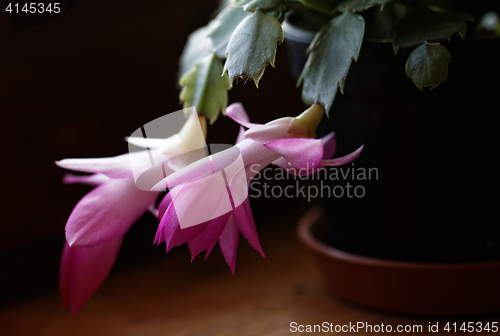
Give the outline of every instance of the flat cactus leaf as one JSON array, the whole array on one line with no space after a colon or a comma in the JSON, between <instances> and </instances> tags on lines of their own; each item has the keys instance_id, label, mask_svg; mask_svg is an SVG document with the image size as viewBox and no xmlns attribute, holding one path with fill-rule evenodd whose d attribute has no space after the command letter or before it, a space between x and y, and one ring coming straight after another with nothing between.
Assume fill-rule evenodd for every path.
<instances>
[{"instance_id":1,"label":"flat cactus leaf","mask_svg":"<svg viewBox=\"0 0 500 336\"><path fill-rule=\"evenodd\" d=\"M240 23L251 14L243 9L243 7L246 1L241 1L237 3L229 6L222 10L210 24L210 30L207 37L211 40L214 53L220 58L226 58L226 49L231 36Z\"/></svg>"},{"instance_id":2,"label":"flat cactus leaf","mask_svg":"<svg viewBox=\"0 0 500 336\"><path fill-rule=\"evenodd\" d=\"M227 48L227 60L224 67L224 73L228 73L231 83L236 77L247 78L253 78L257 86L260 79L268 63L274 66L276 51L278 42L282 42L284 38L283 32L279 20L258 10L252 14L241 22L232 35Z\"/></svg>"},{"instance_id":3,"label":"flat cactus leaf","mask_svg":"<svg viewBox=\"0 0 500 336\"><path fill-rule=\"evenodd\" d=\"M182 54L180 62L180 77L187 73L194 65L207 56L214 53L223 60L226 56L226 50L228 42L232 34L241 21L250 14L241 8L250 0L242 0L224 8L218 15L205 26L198 29L194 32L190 34Z\"/></svg>"},{"instance_id":4,"label":"flat cactus leaf","mask_svg":"<svg viewBox=\"0 0 500 336\"><path fill-rule=\"evenodd\" d=\"M208 38L207 35L210 29L209 25L198 29L189 35L188 39L180 59L179 70L179 78L183 77L187 72L191 71L195 64L207 56L212 54L212 47L211 42Z\"/></svg>"},{"instance_id":5,"label":"flat cactus leaf","mask_svg":"<svg viewBox=\"0 0 500 336\"><path fill-rule=\"evenodd\" d=\"M302 94L302 98L307 104L319 103L324 105L326 113L328 114L337 92L338 88L343 92L346 77L348 73L352 60L357 60L363 39L365 23L361 15L347 11L333 19L318 32L309 48L309 56L305 66L299 78L297 86L303 83Z\"/></svg>"},{"instance_id":6,"label":"flat cactus leaf","mask_svg":"<svg viewBox=\"0 0 500 336\"><path fill-rule=\"evenodd\" d=\"M198 114L206 116L212 124L217 118L220 111L224 112L228 102L228 97L227 90L231 88L231 84L227 75L221 76L223 67L220 61L215 54L205 57L202 61L196 64L193 70L182 77L180 83L183 87L180 93L179 99L184 102L184 109L195 105Z\"/></svg>"},{"instance_id":7,"label":"flat cactus leaf","mask_svg":"<svg viewBox=\"0 0 500 336\"><path fill-rule=\"evenodd\" d=\"M439 13L426 9L416 11L409 14L394 26L393 31L393 49L396 54L400 48L414 47L418 46L425 42L437 42L449 39L457 34L465 39L467 21L473 22L473 18L469 13L453 12Z\"/></svg>"},{"instance_id":8,"label":"flat cactus leaf","mask_svg":"<svg viewBox=\"0 0 500 336\"><path fill-rule=\"evenodd\" d=\"M421 91L430 90L435 88L447 79L448 71L448 64L451 60L451 56L447 48L439 44L433 44L423 43L422 45L413 50L408 59L406 65L406 74Z\"/></svg>"}]
</instances>

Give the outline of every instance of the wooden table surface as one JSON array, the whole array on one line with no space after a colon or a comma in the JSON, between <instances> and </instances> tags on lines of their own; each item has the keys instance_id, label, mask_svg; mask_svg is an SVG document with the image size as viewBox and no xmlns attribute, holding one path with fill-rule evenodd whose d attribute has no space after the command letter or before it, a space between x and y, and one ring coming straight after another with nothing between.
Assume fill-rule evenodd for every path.
<instances>
[{"instance_id":1,"label":"wooden table surface","mask_svg":"<svg viewBox=\"0 0 500 336\"><path fill-rule=\"evenodd\" d=\"M391 325L394 330L399 325L407 326L422 325L422 332L405 332L420 335L453 334L442 329L447 322L478 321L499 321L498 316L478 317L462 320L451 318L440 318L397 316L364 309L343 300L330 293L323 280L313 257L295 237L295 228L299 215L293 210L281 217L271 217L257 222L263 248L266 254L265 259L251 249L244 239L240 240L235 276L231 274L218 249L214 250L206 261L199 255L191 265L188 249L184 247L176 248L172 253L114 270L110 277L96 294L77 316L72 318L62 307L56 290L13 304L0 310L0 336L19 335L134 335L268 335L313 334L305 332L292 332L290 326L292 322L305 326L327 322L336 325L347 325L359 322L375 325ZM428 331L428 324L439 323L439 333L433 333ZM480 334L498 334L484 332Z\"/></svg>"}]
</instances>

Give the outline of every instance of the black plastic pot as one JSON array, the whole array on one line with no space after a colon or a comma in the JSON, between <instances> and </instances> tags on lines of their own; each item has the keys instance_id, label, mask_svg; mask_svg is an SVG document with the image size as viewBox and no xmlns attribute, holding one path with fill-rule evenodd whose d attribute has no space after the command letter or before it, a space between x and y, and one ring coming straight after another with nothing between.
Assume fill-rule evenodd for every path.
<instances>
[{"instance_id":1,"label":"black plastic pot","mask_svg":"<svg viewBox=\"0 0 500 336\"><path fill-rule=\"evenodd\" d=\"M348 174L347 178L333 179L329 177L319 182L324 191L322 202L328 224L326 242L335 248L360 255L392 260L453 263L500 260L500 222L497 210L500 186L498 155L500 142L497 129L500 122L500 39L475 41L452 41L445 44L452 56L447 81L432 91L422 92L405 76L405 63L410 51L400 51L395 57L391 44L364 42L357 63L353 62L347 78L344 95L338 93L330 112L331 118L325 117L317 132L320 136L335 130L338 143L337 156L345 155L364 143L365 147L360 157L352 164L331 169L329 173ZM294 40L285 24L285 42L290 50L294 74L298 75L306 60L305 53L308 43ZM336 186L342 186L344 193L340 198L340 187L335 195L325 195ZM363 169L372 173L370 179L362 180L359 174ZM356 186L359 195L364 191L363 197L357 197L352 194ZM346 194L349 182L352 198Z\"/></svg>"}]
</instances>

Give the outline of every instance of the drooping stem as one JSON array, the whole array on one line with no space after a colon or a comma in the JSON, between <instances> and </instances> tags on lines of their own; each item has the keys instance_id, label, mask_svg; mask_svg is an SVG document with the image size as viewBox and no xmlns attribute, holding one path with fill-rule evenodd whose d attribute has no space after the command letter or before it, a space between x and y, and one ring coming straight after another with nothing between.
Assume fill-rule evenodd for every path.
<instances>
[{"instance_id":1,"label":"drooping stem","mask_svg":"<svg viewBox=\"0 0 500 336\"><path fill-rule=\"evenodd\" d=\"M319 124L323 116L324 111L324 107L323 105L318 103L314 103L313 105L298 116L295 118L304 121L315 131Z\"/></svg>"},{"instance_id":2,"label":"drooping stem","mask_svg":"<svg viewBox=\"0 0 500 336\"><path fill-rule=\"evenodd\" d=\"M302 134L298 137L303 137L316 138L316 130L323 116L324 112L324 105L316 103L313 105L298 116L290 121L288 128L288 132L294 134Z\"/></svg>"}]
</instances>

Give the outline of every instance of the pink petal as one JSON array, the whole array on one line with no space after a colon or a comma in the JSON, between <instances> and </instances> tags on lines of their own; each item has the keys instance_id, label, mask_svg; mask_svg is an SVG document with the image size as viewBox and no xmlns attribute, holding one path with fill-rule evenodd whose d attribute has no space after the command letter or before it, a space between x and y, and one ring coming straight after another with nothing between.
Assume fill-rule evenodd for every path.
<instances>
[{"instance_id":1,"label":"pink petal","mask_svg":"<svg viewBox=\"0 0 500 336\"><path fill-rule=\"evenodd\" d=\"M246 139L245 134L245 130L241 125L240 128L235 144L237 144L241 142Z\"/></svg>"},{"instance_id":2,"label":"pink petal","mask_svg":"<svg viewBox=\"0 0 500 336\"><path fill-rule=\"evenodd\" d=\"M259 125L261 124L258 124L250 123L249 118L246 112L241 103L233 103L226 108L225 114L239 124L247 128L251 128Z\"/></svg>"},{"instance_id":3,"label":"pink petal","mask_svg":"<svg viewBox=\"0 0 500 336\"><path fill-rule=\"evenodd\" d=\"M90 247L99 245L110 241L124 234L129 228L154 202L158 195L157 192L144 191L137 188L132 178L127 178L123 179L114 179L94 189L82 198L73 210L66 225L66 238L70 246L79 247Z\"/></svg>"},{"instance_id":4,"label":"pink petal","mask_svg":"<svg viewBox=\"0 0 500 336\"><path fill-rule=\"evenodd\" d=\"M70 184L79 183L86 184L92 186L97 186L110 181L109 177L103 174L81 175L76 175L68 173L63 176L62 182L65 184Z\"/></svg>"},{"instance_id":5,"label":"pink petal","mask_svg":"<svg viewBox=\"0 0 500 336\"><path fill-rule=\"evenodd\" d=\"M134 178L136 186L140 189L147 191L151 191L152 187L169 175L173 173L173 170L169 166L166 161L163 161L150 167L146 169L138 169L134 171Z\"/></svg>"},{"instance_id":6,"label":"pink petal","mask_svg":"<svg viewBox=\"0 0 500 336\"><path fill-rule=\"evenodd\" d=\"M219 217L213 219L209 221L203 233L194 239L188 242L190 253L191 251L192 261L201 251L207 250L207 255L213 247L219 238L226 224L231 213L226 213Z\"/></svg>"},{"instance_id":7,"label":"pink petal","mask_svg":"<svg viewBox=\"0 0 500 336\"><path fill-rule=\"evenodd\" d=\"M281 124L266 125L262 125L256 126L250 129L245 132L245 137L260 143L264 144L281 139L292 138L294 134L288 133L288 124L281 123Z\"/></svg>"},{"instance_id":8,"label":"pink petal","mask_svg":"<svg viewBox=\"0 0 500 336\"><path fill-rule=\"evenodd\" d=\"M158 207L158 218L162 218L164 214L168 208L172 200L171 194L169 193L167 193L164 197L160 203Z\"/></svg>"},{"instance_id":9,"label":"pink petal","mask_svg":"<svg viewBox=\"0 0 500 336\"><path fill-rule=\"evenodd\" d=\"M212 174L212 164L211 157L206 157L194 162L187 166L169 175L165 178L160 181L154 186L153 186L152 190L160 190L168 188L172 188L188 182L192 180L199 179L207 176Z\"/></svg>"},{"instance_id":10,"label":"pink petal","mask_svg":"<svg viewBox=\"0 0 500 336\"><path fill-rule=\"evenodd\" d=\"M321 165L317 167L320 169L311 169L307 170L303 169L296 169L283 157L281 157L271 163L275 165L287 170L287 172L293 175L300 176L307 176L319 171L321 169ZM331 158L334 154L336 149L336 141L334 132L332 132L322 138L321 137L321 141L323 146L323 159Z\"/></svg>"},{"instance_id":11,"label":"pink petal","mask_svg":"<svg viewBox=\"0 0 500 336\"><path fill-rule=\"evenodd\" d=\"M167 139L152 138L136 137L126 137L125 139L128 143L138 147L151 149L160 148L164 147L166 145Z\"/></svg>"},{"instance_id":12,"label":"pink petal","mask_svg":"<svg viewBox=\"0 0 500 336\"><path fill-rule=\"evenodd\" d=\"M356 159L360 154L364 147L364 145L363 145L355 151L345 156L338 158L327 160L322 160L321 163L322 166L339 166L350 162Z\"/></svg>"},{"instance_id":13,"label":"pink petal","mask_svg":"<svg viewBox=\"0 0 500 336\"><path fill-rule=\"evenodd\" d=\"M173 247L184 243L194 239L203 232L209 221L222 215L231 212L232 208L227 189L222 173L219 173L197 180L173 188L161 203L159 208L162 215L155 241L157 243L166 242L167 246L167 251ZM168 205L166 212L164 209Z\"/></svg>"},{"instance_id":14,"label":"pink petal","mask_svg":"<svg viewBox=\"0 0 500 336\"><path fill-rule=\"evenodd\" d=\"M175 207L175 211L178 218L180 227L185 228L197 225L211 220L231 211L232 208L224 176L221 171L205 178L193 181L181 186L176 187L171 190L173 201L171 206Z\"/></svg>"},{"instance_id":15,"label":"pink petal","mask_svg":"<svg viewBox=\"0 0 500 336\"><path fill-rule=\"evenodd\" d=\"M271 142L264 145L268 149L281 155L293 165L296 169L315 169L320 163L321 159L323 156L323 148L322 141L318 139L304 138L293 138L289 139L282 139Z\"/></svg>"},{"instance_id":16,"label":"pink petal","mask_svg":"<svg viewBox=\"0 0 500 336\"><path fill-rule=\"evenodd\" d=\"M237 207L245 201L248 197L248 191L249 187L248 183L249 179L247 172L246 174L246 169L241 160L236 165L232 165L228 167L224 170L226 178L227 190L230 199L232 210Z\"/></svg>"},{"instance_id":17,"label":"pink petal","mask_svg":"<svg viewBox=\"0 0 500 336\"><path fill-rule=\"evenodd\" d=\"M221 234L219 240L219 245L223 255L233 274L235 270L236 256L239 237L239 229L232 214L231 214L224 229Z\"/></svg>"},{"instance_id":18,"label":"pink petal","mask_svg":"<svg viewBox=\"0 0 500 336\"><path fill-rule=\"evenodd\" d=\"M158 244L165 241L167 248L167 252L174 247L181 245L194 239L204 231L208 223L204 223L183 229L181 228L175 211L175 207L170 202L168 208L162 217L158 229L155 239L155 243Z\"/></svg>"},{"instance_id":19,"label":"pink petal","mask_svg":"<svg viewBox=\"0 0 500 336\"><path fill-rule=\"evenodd\" d=\"M157 183L151 190L158 190L175 187L188 182L193 182L197 180L205 178L216 173L236 160L240 154L240 149L236 145L225 150L196 161L181 169L169 175L164 179Z\"/></svg>"},{"instance_id":20,"label":"pink petal","mask_svg":"<svg viewBox=\"0 0 500 336\"><path fill-rule=\"evenodd\" d=\"M324 154L322 159L326 160L327 159L331 159L333 156L336 150L336 143L335 134L336 133L332 132L321 138L323 149Z\"/></svg>"},{"instance_id":21,"label":"pink petal","mask_svg":"<svg viewBox=\"0 0 500 336\"><path fill-rule=\"evenodd\" d=\"M277 160L276 160L271 163L286 170L287 169L289 168L289 163L285 158L280 156Z\"/></svg>"},{"instance_id":22,"label":"pink petal","mask_svg":"<svg viewBox=\"0 0 500 336\"><path fill-rule=\"evenodd\" d=\"M234 209L233 214L235 221L244 237L245 237L251 246L264 257L265 257L264 253L260 245L257 232L254 221L250 206L249 197L240 206Z\"/></svg>"},{"instance_id":23,"label":"pink petal","mask_svg":"<svg viewBox=\"0 0 500 336\"><path fill-rule=\"evenodd\" d=\"M68 308L70 305L70 288L72 269L76 253L79 250L76 248L72 248L65 242L62 255L60 264L59 281L59 288L62 301L64 308Z\"/></svg>"},{"instance_id":24,"label":"pink petal","mask_svg":"<svg viewBox=\"0 0 500 336\"><path fill-rule=\"evenodd\" d=\"M167 164L169 168L173 171L177 171L185 167L194 162L202 159L208 156L208 152L207 147L202 147L204 148L200 148L184 152L184 153L176 155L167 160Z\"/></svg>"},{"instance_id":25,"label":"pink petal","mask_svg":"<svg viewBox=\"0 0 500 336\"><path fill-rule=\"evenodd\" d=\"M75 315L92 296L102 284L107 277L116 259L124 237L120 237L109 242L96 247L88 248L79 248L71 247L66 243L64 247L60 271L60 290L63 303L65 307L71 306L72 315Z\"/></svg>"},{"instance_id":26,"label":"pink petal","mask_svg":"<svg viewBox=\"0 0 500 336\"><path fill-rule=\"evenodd\" d=\"M290 117L281 117L283 118L276 119L266 123L265 125L271 126L272 125L279 125L284 124L289 125L292 120L296 118Z\"/></svg>"},{"instance_id":27,"label":"pink petal","mask_svg":"<svg viewBox=\"0 0 500 336\"><path fill-rule=\"evenodd\" d=\"M245 146L241 151L243 160L246 170L247 179L253 178L259 171L263 169L274 161L278 159L280 155L268 149L261 143L248 139L240 144Z\"/></svg>"},{"instance_id":28,"label":"pink petal","mask_svg":"<svg viewBox=\"0 0 500 336\"><path fill-rule=\"evenodd\" d=\"M118 156L105 158L73 159L64 159L55 163L60 167L71 170L92 173L101 173L113 178L124 178L133 175L132 169L145 169L155 164L151 162L150 154L153 154L153 151L139 151L128 154L123 154ZM161 161L157 159L156 163Z\"/></svg>"}]
</instances>

